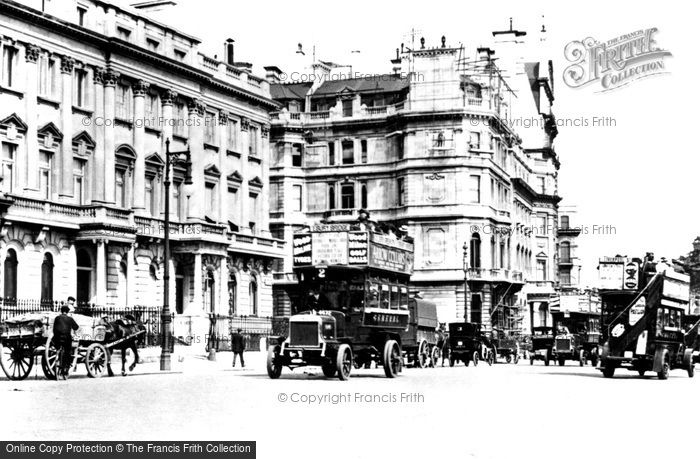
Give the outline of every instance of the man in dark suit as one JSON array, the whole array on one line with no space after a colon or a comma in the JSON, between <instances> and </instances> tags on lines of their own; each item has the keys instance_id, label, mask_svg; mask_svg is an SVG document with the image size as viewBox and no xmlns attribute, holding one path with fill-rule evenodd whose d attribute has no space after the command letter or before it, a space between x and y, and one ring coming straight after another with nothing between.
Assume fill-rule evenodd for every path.
<instances>
[{"instance_id":1,"label":"man in dark suit","mask_svg":"<svg viewBox=\"0 0 700 459\"><path fill-rule=\"evenodd\" d=\"M238 328L236 332L232 334L231 339L231 346L233 354L233 362L232 366L235 367L236 365L236 356L239 355L241 363L241 367L245 367L244 358L244 353L246 344L245 341L245 337L241 333L242 329Z\"/></svg>"},{"instance_id":2,"label":"man in dark suit","mask_svg":"<svg viewBox=\"0 0 700 459\"><path fill-rule=\"evenodd\" d=\"M72 358L72 331L78 330L79 326L72 317L67 314L70 312L70 305L74 305L75 301L74 297L69 297L66 305L61 306L61 314L54 319L53 330L53 341L57 350L62 350L62 358L57 369L57 379L67 380Z\"/></svg>"}]
</instances>

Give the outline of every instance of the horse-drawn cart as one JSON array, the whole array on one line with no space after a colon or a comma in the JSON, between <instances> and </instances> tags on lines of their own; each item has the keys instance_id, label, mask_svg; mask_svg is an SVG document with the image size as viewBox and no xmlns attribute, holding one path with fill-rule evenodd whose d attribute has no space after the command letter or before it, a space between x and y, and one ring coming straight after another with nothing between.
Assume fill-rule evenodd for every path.
<instances>
[{"instance_id":1,"label":"horse-drawn cart","mask_svg":"<svg viewBox=\"0 0 700 459\"><path fill-rule=\"evenodd\" d=\"M54 320L58 313L41 311L35 313L25 314L8 319L0 325L0 365L8 378L12 380L23 380L29 375L37 359L41 359L41 365L44 375L49 379L56 379L60 356L53 342L52 329ZM101 377L108 368L109 364L111 349L129 340L135 340L146 331L142 329L121 338L107 341L109 324L100 319L73 313L73 318L79 326L73 337L71 368L74 372L79 364L84 363L89 377Z\"/></svg>"}]
</instances>

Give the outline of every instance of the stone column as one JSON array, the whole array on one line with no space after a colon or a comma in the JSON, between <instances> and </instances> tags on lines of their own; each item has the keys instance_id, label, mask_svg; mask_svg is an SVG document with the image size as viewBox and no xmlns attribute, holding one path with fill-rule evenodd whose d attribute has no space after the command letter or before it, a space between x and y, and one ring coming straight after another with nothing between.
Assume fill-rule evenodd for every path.
<instances>
[{"instance_id":1,"label":"stone column","mask_svg":"<svg viewBox=\"0 0 700 459\"><path fill-rule=\"evenodd\" d=\"M194 253L193 284L194 284L193 293L193 301L191 306L190 315L198 315L203 313L203 286L202 263L202 253Z\"/></svg>"},{"instance_id":2,"label":"stone column","mask_svg":"<svg viewBox=\"0 0 700 459\"><path fill-rule=\"evenodd\" d=\"M104 91L103 112L106 122L110 123L103 130L103 150L104 154L103 171L103 183L101 186L104 190L104 201L110 203L115 203L115 130L114 126L115 106L115 89L119 76L120 75L109 68L103 75Z\"/></svg>"},{"instance_id":3,"label":"stone column","mask_svg":"<svg viewBox=\"0 0 700 459\"><path fill-rule=\"evenodd\" d=\"M72 100L73 72L75 65L75 60L68 56L61 56L61 63L62 93L61 104L61 130L64 136L61 149L61 187L59 196L66 198L72 197L74 192L73 187L73 154L71 141L73 132L72 123Z\"/></svg>"},{"instance_id":4,"label":"stone column","mask_svg":"<svg viewBox=\"0 0 700 459\"><path fill-rule=\"evenodd\" d=\"M188 201L188 209L187 220L203 220L204 212L204 200L205 188L204 173L205 161L203 148L204 134L204 122L203 118L205 108L200 99L191 99L188 104L190 125L189 130L189 147L191 154L192 166L193 194Z\"/></svg>"},{"instance_id":5,"label":"stone column","mask_svg":"<svg viewBox=\"0 0 700 459\"><path fill-rule=\"evenodd\" d=\"M163 123L161 127L162 132L161 154L165 162L166 147L165 143L168 138L172 141L173 129L172 123L170 124L173 117L173 102L177 97L177 93L169 89L161 93L162 115ZM171 206L170 211L170 215L171 219L176 219L177 211L175 204L172 199L173 191L172 174L171 177L171 181L170 196L164 196L165 191L163 186L163 199L170 199ZM161 212L161 216L164 216L164 208L165 201L162 201Z\"/></svg>"},{"instance_id":6,"label":"stone column","mask_svg":"<svg viewBox=\"0 0 700 459\"><path fill-rule=\"evenodd\" d=\"M135 248L133 244L131 244L127 253L126 263L127 267L127 283L125 303L124 307L128 307L133 305L132 303L136 297L135 287L136 283L135 281L136 271L134 268L134 264Z\"/></svg>"},{"instance_id":7,"label":"stone column","mask_svg":"<svg viewBox=\"0 0 700 459\"><path fill-rule=\"evenodd\" d=\"M134 122L133 127L133 145L137 156L134 167L134 180L133 209L136 214L146 214L145 203L145 125L144 121L145 113L145 98L150 85L141 79L133 86L134 108L133 118Z\"/></svg>"},{"instance_id":8,"label":"stone column","mask_svg":"<svg viewBox=\"0 0 700 459\"><path fill-rule=\"evenodd\" d=\"M33 190L38 189L38 144L37 137L38 123L37 108L38 76L37 61L41 52L40 48L31 44L27 44L25 50L25 59L26 63L25 68L26 83L25 90L25 106L26 114L25 118L27 126L26 141L26 169L25 188ZM65 139L70 139L70 135L64 133Z\"/></svg>"},{"instance_id":9,"label":"stone column","mask_svg":"<svg viewBox=\"0 0 700 459\"><path fill-rule=\"evenodd\" d=\"M104 90L103 86L104 80L104 69L94 66L93 71L94 97L94 120L99 120L95 125L95 141L96 145L94 153L92 180L93 188L92 193L93 201L103 202L109 201L106 197L105 182L105 160L106 152L104 147L105 129L111 129L111 127L106 127L104 122L105 116Z\"/></svg>"},{"instance_id":10,"label":"stone column","mask_svg":"<svg viewBox=\"0 0 700 459\"><path fill-rule=\"evenodd\" d=\"M101 306L105 306L107 289L106 274L106 259L105 257L106 245L104 240L98 240L96 246L96 303Z\"/></svg>"},{"instance_id":11,"label":"stone column","mask_svg":"<svg viewBox=\"0 0 700 459\"><path fill-rule=\"evenodd\" d=\"M220 276L218 282L219 286L219 302L218 313L228 315L229 311L228 279L228 269L227 256L222 256L220 260L220 267L219 272Z\"/></svg>"}]
</instances>

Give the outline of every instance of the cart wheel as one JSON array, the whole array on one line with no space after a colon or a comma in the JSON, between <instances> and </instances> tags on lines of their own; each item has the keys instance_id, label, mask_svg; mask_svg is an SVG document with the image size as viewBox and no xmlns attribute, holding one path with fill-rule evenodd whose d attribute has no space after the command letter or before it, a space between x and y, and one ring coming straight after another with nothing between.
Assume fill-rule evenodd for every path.
<instances>
[{"instance_id":1,"label":"cart wheel","mask_svg":"<svg viewBox=\"0 0 700 459\"><path fill-rule=\"evenodd\" d=\"M695 377L694 376L694 364L692 361L689 363L688 370L688 376L691 378Z\"/></svg>"},{"instance_id":2,"label":"cart wheel","mask_svg":"<svg viewBox=\"0 0 700 459\"><path fill-rule=\"evenodd\" d=\"M54 380L57 378L58 359L58 353L51 336L47 338L47 339L42 357L41 363L44 374L47 379Z\"/></svg>"},{"instance_id":3,"label":"cart wheel","mask_svg":"<svg viewBox=\"0 0 700 459\"><path fill-rule=\"evenodd\" d=\"M27 343L16 342L10 343L0 344L0 365L8 378L12 380L23 380L28 376L33 366L34 362L33 348Z\"/></svg>"},{"instance_id":4,"label":"cart wheel","mask_svg":"<svg viewBox=\"0 0 700 459\"><path fill-rule=\"evenodd\" d=\"M433 368L437 367L441 356L441 352L439 348L437 346L433 346L431 353L431 365Z\"/></svg>"},{"instance_id":5,"label":"cart wheel","mask_svg":"<svg viewBox=\"0 0 700 459\"><path fill-rule=\"evenodd\" d=\"M513 363L516 364L518 364L520 358L518 353L516 352L514 355Z\"/></svg>"},{"instance_id":6,"label":"cart wheel","mask_svg":"<svg viewBox=\"0 0 700 459\"><path fill-rule=\"evenodd\" d=\"M99 378L104 374L108 361L109 357L107 349L101 343L93 343L88 346L85 356L85 363L89 378Z\"/></svg>"},{"instance_id":7,"label":"cart wheel","mask_svg":"<svg viewBox=\"0 0 700 459\"><path fill-rule=\"evenodd\" d=\"M394 378L401 370L402 357L399 345L395 340L387 340L384 347L383 358L383 363L385 375L389 378Z\"/></svg>"},{"instance_id":8,"label":"cart wheel","mask_svg":"<svg viewBox=\"0 0 700 459\"><path fill-rule=\"evenodd\" d=\"M280 377L282 370L282 366L279 362L279 353L280 349L279 346L272 345L268 347L267 362L267 370L268 376L272 379L276 379Z\"/></svg>"},{"instance_id":9,"label":"cart wheel","mask_svg":"<svg viewBox=\"0 0 700 459\"><path fill-rule=\"evenodd\" d=\"M479 361L479 356L478 351L474 351L472 357L472 361L474 364L474 366L477 366Z\"/></svg>"},{"instance_id":10,"label":"cart wheel","mask_svg":"<svg viewBox=\"0 0 700 459\"><path fill-rule=\"evenodd\" d=\"M336 360L336 366L339 379L343 381L349 379L352 367L353 366L352 361L353 361L352 350L348 344L341 344L338 350Z\"/></svg>"},{"instance_id":11,"label":"cart wheel","mask_svg":"<svg viewBox=\"0 0 700 459\"><path fill-rule=\"evenodd\" d=\"M510 364L512 360L512 358L510 354L508 354L505 356L505 360L507 364Z\"/></svg>"},{"instance_id":12,"label":"cart wheel","mask_svg":"<svg viewBox=\"0 0 700 459\"><path fill-rule=\"evenodd\" d=\"M664 380L668 379L670 370L670 366L667 360L664 360L661 371L657 372L657 375L660 380Z\"/></svg>"},{"instance_id":13,"label":"cart wheel","mask_svg":"<svg viewBox=\"0 0 700 459\"><path fill-rule=\"evenodd\" d=\"M415 361L415 366L422 368L426 368L429 364L430 358L430 350L427 341L421 339L418 349L418 353L417 357Z\"/></svg>"}]
</instances>

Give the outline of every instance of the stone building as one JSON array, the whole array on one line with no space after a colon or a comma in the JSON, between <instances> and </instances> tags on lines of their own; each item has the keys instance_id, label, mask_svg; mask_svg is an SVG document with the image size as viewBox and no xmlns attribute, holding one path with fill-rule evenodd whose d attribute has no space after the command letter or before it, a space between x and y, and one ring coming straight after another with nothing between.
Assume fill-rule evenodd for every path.
<instances>
[{"instance_id":1,"label":"stone building","mask_svg":"<svg viewBox=\"0 0 700 459\"><path fill-rule=\"evenodd\" d=\"M267 80L252 75L249 64L221 61L198 52L200 40L148 18L138 11L100 0L0 2L0 141L2 145L0 255L3 280L0 295L6 298L54 300L73 295L81 302L117 307L162 306L164 268L171 270L170 307L176 312L175 335L201 334L207 329L206 313L231 314L252 333L266 333L272 313L271 262L282 254L283 242L271 237L268 227L269 159L269 111L277 106L271 99ZM173 166L171 196L164 196L165 141L170 138L172 151L191 151L193 186L184 185L185 168L181 163ZM165 199L171 200L172 265L163 266L163 221Z\"/></svg>"},{"instance_id":2,"label":"stone building","mask_svg":"<svg viewBox=\"0 0 700 459\"><path fill-rule=\"evenodd\" d=\"M551 144L557 130L551 110L551 64L519 60L506 78L491 48L479 48L474 58L463 47L449 47L443 37L440 45L397 49L392 73L356 78L338 77L333 63L316 61L309 71L314 82L276 83L277 67L267 67L272 97L284 107L272 116L270 221L272 234L289 242L294 231L316 221L339 222L355 220L360 209L368 210L373 220L392 223L397 231L406 232L415 239L415 257L411 288L438 305L439 320L443 322L464 318L473 322L518 329L527 301L549 300L556 278L556 234L549 230L557 220L557 170L560 164ZM296 279L291 271L291 247L275 273L275 313L289 315L289 296L295 294ZM513 127L514 112L538 121L528 142ZM517 78L525 89L516 98L511 87ZM463 246L468 247L468 260L464 259ZM465 299L465 267L468 287Z\"/></svg>"}]
</instances>

